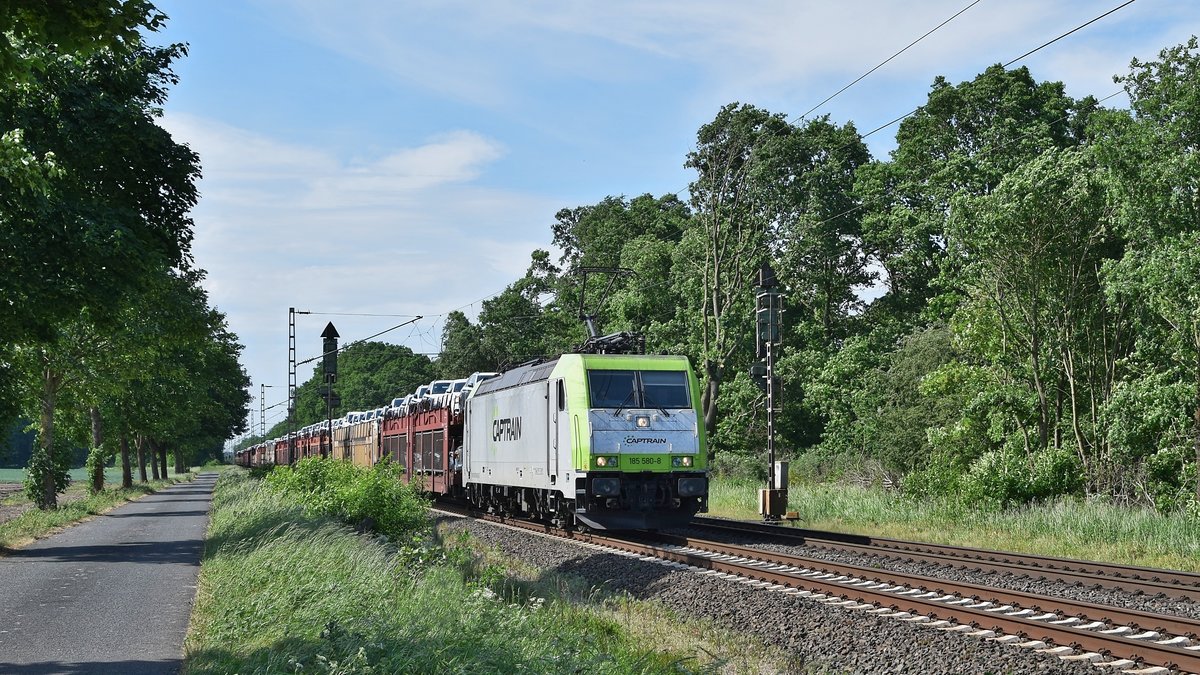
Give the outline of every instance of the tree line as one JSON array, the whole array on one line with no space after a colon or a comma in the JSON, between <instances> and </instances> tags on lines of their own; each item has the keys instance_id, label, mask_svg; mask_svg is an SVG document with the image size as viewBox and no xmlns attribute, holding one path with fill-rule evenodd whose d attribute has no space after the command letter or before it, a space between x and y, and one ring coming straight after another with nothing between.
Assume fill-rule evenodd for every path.
<instances>
[{"instance_id":1,"label":"tree line","mask_svg":"<svg viewBox=\"0 0 1200 675\"><path fill-rule=\"evenodd\" d=\"M38 437L28 465L27 490L41 508L53 508L67 483L71 447L87 447L92 490L104 489L103 467L119 451L125 487L131 484L135 453L141 481L147 480L147 462L155 478L166 477L170 453L178 473L204 452L219 456L222 440L244 429L249 381L237 360L242 348L200 285L205 275L189 254L194 227L189 212L198 199L199 158L189 147L174 140L157 122L169 88L177 81L171 65L187 53L184 45L152 46L144 37L162 26L167 18L144 0L87 0L52 6L36 0L13 0L0 20L0 311L0 329L7 339L0 344L0 421L31 420Z\"/></svg>"},{"instance_id":2,"label":"tree line","mask_svg":"<svg viewBox=\"0 0 1200 675\"><path fill-rule=\"evenodd\" d=\"M873 158L855 126L822 117L795 121L752 105L731 103L700 129L684 164L696 173L685 195L618 197L558 212L551 227L559 257L535 250L527 274L484 304L475 321L458 312L448 316L438 370L446 375L491 370L567 350L583 341L578 269L596 266L626 267L637 275L618 279L600 314L606 328L645 333L649 351L689 354L701 374L705 420L719 469L763 475L764 395L747 373L754 355L754 273L770 261L785 292L781 445L805 474L889 478L914 494L951 494L970 502L1019 503L1065 495L1092 495L1174 509L1196 504L1200 425L1200 58L1195 38L1114 78L1130 96L1130 109L1107 109L1093 96L1070 98L1061 83L1037 81L1027 68L992 67L965 83L934 79L925 104L901 122L888 158Z\"/></svg>"},{"instance_id":3,"label":"tree line","mask_svg":"<svg viewBox=\"0 0 1200 675\"><path fill-rule=\"evenodd\" d=\"M821 117L796 121L749 104L730 103L698 130L695 148L683 161L696 175L684 195L616 197L558 212L550 226L557 255L536 249L526 274L488 301L473 320L458 311L446 316L441 355L433 362L402 347L360 345L341 366L344 405L333 414L375 407L436 377L451 378L553 356L583 343L580 269L615 266L635 272L618 278L600 307L598 320L606 330L644 333L649 351L689 355L701 376L703 411L717 470L765 476L765 397L747 371L754 360L755 274L765 261L772 265L785 294L780 445L802 475L888 481L915 495L951 495L970 504L1009 504L1083 494L1170 510L1197 507L1200 485L1200 54L1195 37L1114 78L1129 96L1130 109L1105 108L1095 95L1072 99L1059 82L1038 81L1027 68L990 67L968 82L934 79L925 104L901 122L889 157L873 158L855 125ZM316 377L298 389L299 425L324 419ZM269 439L288 432L282 422L266 434Z\"/></svg>"}]
</instances>

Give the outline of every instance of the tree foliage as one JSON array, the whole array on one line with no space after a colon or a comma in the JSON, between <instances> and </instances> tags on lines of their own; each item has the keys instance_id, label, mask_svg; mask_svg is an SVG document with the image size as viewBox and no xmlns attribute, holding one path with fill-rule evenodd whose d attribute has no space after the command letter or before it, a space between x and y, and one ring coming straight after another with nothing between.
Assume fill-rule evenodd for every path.
<instances>
[{"instance_id":1,"label":"tree foliage","mask_svg":"<svg viewBox=\"0 0 1200 675\"><path fill-rule=\"evenodd\" d=\"M413 352L407 347L378 342L363 342L340 349L338 356L338 380L334 388L341 400L341 405L333 409L333 417L340 417L350 411L371 410L413 392L416 388L437 378L438 372L428 357ZM312 376L297 387L296 426L302 426L327 419L327 407L319 389L324 382L323 371L319 365L314 368ZM286 419L276 424L267 434L269 439L288 433Z\"/></svg>"},{"instance_id":2,"label":"tree foliage","mask_svg":"<svg viewBox=\"0 0 1200 675\"><path fill-rule=\"evenodd\" d=\"M87 0L67 5L14 0L0 5L0 171L0 330L8 339L0 348L0 419L8 420L16 411L37 422L38 442L29 465L28 488L40 507L51 508L66 483L67 447L92 446L91 465L98 471L114 448L136 437L138 448L152 447L164 472L167 449L174 453L178 472L197 451L244 429L248 381L238 361L241 347L199 285L204 273L191 265L192 209L197 200L198 156L157 124L168 89L177 80L170 66L186 52L181 45L158 47L145 43L141 30L155 31L166 18L143 0ZM105 428L115 440L104 443Z\"/></svg>"},{"instance_id":3,"label":"tree foliage","mask_svg":"<svg viewBox=\"0 0 1200 675\"><path fill-rule=\"evenodd\" d=\"M854 127L821 118L796 122L752 105L730 103L699 129L685 165L696 172L685 203L674 196L615 197L559 211L550 229L561 258L535 251L528 274L486 304L476 322L460 315L447 322L442 372L501 367L568 349L582 339L580 268L619 267L635 270L612 284L596 318L606 329L642 332L649 350L688 354L701 374L705 420L719 468L762 475L765 436L762 393L745 373L754 358L754 275L765 261L773 266L785 296L784 345L778 361L785 393L778 425L783 452L817 475L836 475L871 467L917 494L954 493L977 503L1005 504L1085 493L1180 507L1200 496L1200 285L1200 210L1199 50L1195 38L1146 62L1135 61L1121 80L1133 101L1131 111L1103 109L1092 96L1073 100L1058 82L1039 82L1027 68L992 67L966 83L935 79L925 104L901 124L889 158L872 158Z\"/></svg>"}]
</instances>

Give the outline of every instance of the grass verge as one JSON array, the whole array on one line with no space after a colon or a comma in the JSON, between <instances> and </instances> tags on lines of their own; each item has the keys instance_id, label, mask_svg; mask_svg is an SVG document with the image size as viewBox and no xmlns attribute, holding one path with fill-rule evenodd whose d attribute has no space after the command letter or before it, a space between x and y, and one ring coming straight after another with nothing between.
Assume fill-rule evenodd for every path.
<instances>
[{"instance_id":1,"label":"grass verge","mask_svg":"<svg viewBox=\"0 0 1200 675\"><path fill-rule=\"evenodd\" d=\"M185 674L297 672L333 673L500 672L569 673L686 673L693 657L626 630L616 614L638 614L629 608L583 605L527 585L508 582L494 566L478 567L463 546L442 546L434 536L424 545L399 547L378 536L360 534L329 516L307 513L281 493L263 489L258 481L241 472L224 474L217 484L199 590L186 645Z\"/></svg>"},{"instance_id":2,"label":"grass verge","mask_svg":"<svg viewBox=\"0 0 1200 675\"><path fill-rule=\"evenodd\" d=\"M59 495L59 508L51 511L43 511L33 508L0 523L0 556L7 550L18 548L90 516L97 515L176 483L193 479L194 472L165 480L137 483L130 489L110 488L94 495L88 494L86 485L80 482L73 482L64 494ZM5 506L20 505L29 501L22 492L6 497Z\"/></svg>"},{"instance_id":3,"label":"grass verge","mask_svg":"<svg viewBox=\"0 0 1200 675\"><path fill-rule=\"evenodd\" d=\"M952 500L916 500L885 489L831 484L791 485L789 492L789 509L799 512L797 526L895 538L1184 570L1200 571L1200 523L1183 513L1161 514L1150 509L1116 506L1097 501L1064 499L1050 503L1001 510L971 507ZM716 477L710 488L710 515L751 520L758 520L757 490L762 486L751 481Z\"/></svg>"}]
</instances>

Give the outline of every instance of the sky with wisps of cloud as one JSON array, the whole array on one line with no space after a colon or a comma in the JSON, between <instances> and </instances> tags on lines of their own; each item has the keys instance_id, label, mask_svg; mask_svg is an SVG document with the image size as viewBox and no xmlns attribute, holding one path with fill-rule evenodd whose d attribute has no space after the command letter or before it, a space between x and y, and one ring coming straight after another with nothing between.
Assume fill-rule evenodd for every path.
<instances>
[{"instance_id":1,"label":"sky with wisps of cloud","mask_svg":"<svg viewBox=\"0 0 1200 675\"><path fill-rule=\"evenodd\" d=\"M298 357L315 355L326 320L334 320L345 341L367 336L406 320L403 316L351 316L347 314L422 315L424 319L381 337L426 354L438 352L441 318L455 308L473 316L480 303L522 275L535 248L549 248L555 211L600 201L609 195L685 193L692 175L682 167L698 128L735 100L798 118L817 103L962 9L961 15L814 113L869 131L921 105L936 75L963 82L993 64L1006 62L1122 4L1125 0L847 0L840 2L809 0L339 0L158 0L170 22L154 41L189 44L161 124L199 153L204 167L193 252L213 301L246 346L243 358L257 398L262 383L274 386L268 405L286 397L288 307L331 315L302 315L297 323ZM1069 95L1105 97L1120 90L1113 76L1200 31L1200 1L1139 0L1021 61L1038 80L1063 81ZM893 126L868 138L874 156L884 159L895 144ZM1123 94L1105 105L1126 106Z\"/></svg>"}]
</instances>

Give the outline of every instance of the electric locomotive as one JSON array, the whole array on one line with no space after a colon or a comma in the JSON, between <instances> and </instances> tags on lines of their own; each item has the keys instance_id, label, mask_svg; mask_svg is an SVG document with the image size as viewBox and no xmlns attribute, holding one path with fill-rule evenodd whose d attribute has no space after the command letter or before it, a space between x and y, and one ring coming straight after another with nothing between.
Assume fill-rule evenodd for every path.
<instances>
[{"instance_id":1,"label":"electric locomotive","mask_svg":"<svg viewBox=\"0 0 1200 675\"><path fill-rule=\"evenodd\" d=\"M583 525L595 529L657 529L685 524L695 513L707 510L708 483L705 439L696 377L686 357L633 354L565 354L554 360L522 366L480 384L466 401L462 483L469 501L487 510L544 519L561 526Z\"/></svg>"}]
</instances>

